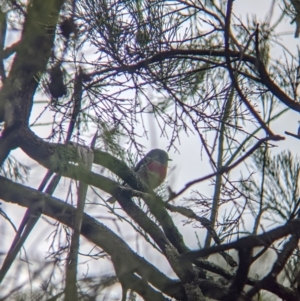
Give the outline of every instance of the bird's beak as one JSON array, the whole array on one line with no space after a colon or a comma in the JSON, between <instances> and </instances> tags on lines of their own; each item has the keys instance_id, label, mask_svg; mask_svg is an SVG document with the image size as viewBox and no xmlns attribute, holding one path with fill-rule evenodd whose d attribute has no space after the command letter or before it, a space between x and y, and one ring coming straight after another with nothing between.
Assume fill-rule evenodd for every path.
<instances>
[{"instance_id":1,"label":"bird's beak","mask_svg":"<svg viewBox=\"0 0 300 301\"><path fill-rule=\"evenodd\" d=\"M173 161L173 160L169 158L168 161Z\"/></svg>"}]
</instances>

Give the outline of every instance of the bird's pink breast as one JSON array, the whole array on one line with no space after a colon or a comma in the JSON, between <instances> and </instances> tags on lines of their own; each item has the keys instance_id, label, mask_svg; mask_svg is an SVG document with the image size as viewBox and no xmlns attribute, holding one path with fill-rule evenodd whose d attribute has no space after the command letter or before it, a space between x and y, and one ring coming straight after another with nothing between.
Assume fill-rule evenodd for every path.
<instances>
[{"instance_id":1,"label":"bird's pink breast","mask_svg":"<svg viewBox=\"0 0 300 301\"><path fill-rule=\"evenodd\" d=\"M167 171L167 167L155 161L150 163L147 166L148 170L150 170L152 172L157 174L162 180L163 181L165 179Z\"/></svg>"},{"instance_id":2,"label":"bird's pink breast","mask_svg":"<svg viewBox=\"0 0 300 301\"><path fill-rule=\"evenodd\" d=\"M167 166L165 166L156 161L151 161L153 162L150 162L146 165L142 165L142 166L137 172L140 177L153 189L159 186L164 180L166 176L167 170Z\"/></svg>"}]
</instances>

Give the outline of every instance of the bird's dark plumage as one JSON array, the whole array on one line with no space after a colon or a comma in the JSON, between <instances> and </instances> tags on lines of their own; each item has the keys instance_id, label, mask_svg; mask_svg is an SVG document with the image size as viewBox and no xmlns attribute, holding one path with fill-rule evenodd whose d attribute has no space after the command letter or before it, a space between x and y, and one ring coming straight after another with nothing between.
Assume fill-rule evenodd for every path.
<instances>
[{"instance_id":1,"label":"bird's dark plumage","mask_svg":"<svg viewBox=\"0 0 300 301\"><path fill-rule=\"evenodd\" d=\"M163 165L167 165L169 160L168 154L164 151L160 149L153 149L145 155L145 157L140 160L136 166L134 170L136 173L141 167L141 166L145 164L146 163L145 161L153 160Z\"/></svg>"},{"instance_id":2,"label":"bird's dark plumage","mask_svg":"<svg viewBox=\"0 0 300 301\"><path fill-rule=\"evenodd\" d=\"M168 154L164 150L158 149L153 149L145 155L145 157L140 160L134 169L134 171L138 174L140 178L148 184L151 189L158 187L163 182L165 178L167 173L168 161L170 161ZM116 200L113 196L107 200L107 202L114 203ZM126 185L124 186L128 185L124 183Z\"/></svg>"}]
</instances>

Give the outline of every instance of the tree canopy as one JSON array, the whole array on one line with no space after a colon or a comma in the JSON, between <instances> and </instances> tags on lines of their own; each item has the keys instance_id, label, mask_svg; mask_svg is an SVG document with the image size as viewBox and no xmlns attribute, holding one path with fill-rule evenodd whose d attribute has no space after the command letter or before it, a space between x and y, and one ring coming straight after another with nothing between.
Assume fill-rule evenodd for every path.
<instances>
[{"instance_id":1,"label":"tree canopy","mask_svg":"<svg viewBox=\"0 0 300 301\"><path fill-rule=\"evenodd\" d=\"M285 44L298 38L300 30L300 6L296 0L272 0L263 20L238 9L238 1L191 0L187 1L95 0L3 0L0 5L0 199L1 231L5 237L0 248L0 299L79 300L135 300L139 298L150 300L258 300L279 298L283 300L299 300L299 174L300 160L291 149L274 153L274 147L281 147L286 137L298 143L298 132L279 132L275 124L291 111L300 112L299 91L299 49L293 44ZM167 181L153 191L134 171L134 166L148 151L149 144L169 152L172 162ZM194 176L191 180L175 168L182 141L192 158L184 158ZM29 241L34 242L35 251L28 252ZM118 200L114 205L106 201L111 196ZM16 205L26 208L21 217ZM264 266L264 271L258 272L258 265ZM192 234L186 235L185 224ZM40 266L35 262L43 257ZM100 264L101 272L94 271ZM282 31L287 27L294 31ZM24 266L29 268L25 276Z\"/></svg>"}]
</instances>

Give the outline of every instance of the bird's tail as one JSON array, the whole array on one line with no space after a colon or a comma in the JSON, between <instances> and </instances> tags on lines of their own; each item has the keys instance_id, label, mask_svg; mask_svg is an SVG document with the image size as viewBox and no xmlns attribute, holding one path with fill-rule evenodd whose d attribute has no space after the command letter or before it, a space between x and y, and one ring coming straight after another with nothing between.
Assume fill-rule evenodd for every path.
<instances>
[{"instance_id":1,"label":"bird's tail","mask_svg":"<svg viewBox=\"0 0 300 301\"><path fill-rule=\"evenodd\" d=\"M116 199L113 197L111 197L107 199L106 202L111 203L112 204L116 202Z\"/></svg>"},{"instance_id":2,"label":"bird's tail","mask_svg":"<svg viewBox=\"0 0 300 301\"><path fill-rule=\"evenodd\" d=\"M117 201L116 198L114 198L113 196L109 198L105 201L111 204L115 203ZM124 182L120 185L127 187L130 187Z\"/></svg>"}]
</instances>

